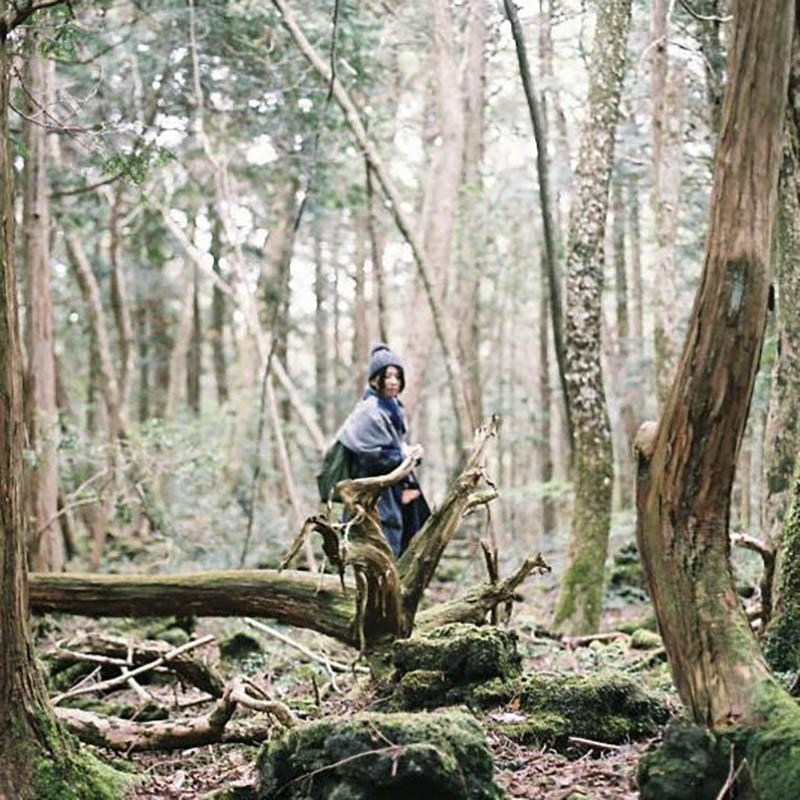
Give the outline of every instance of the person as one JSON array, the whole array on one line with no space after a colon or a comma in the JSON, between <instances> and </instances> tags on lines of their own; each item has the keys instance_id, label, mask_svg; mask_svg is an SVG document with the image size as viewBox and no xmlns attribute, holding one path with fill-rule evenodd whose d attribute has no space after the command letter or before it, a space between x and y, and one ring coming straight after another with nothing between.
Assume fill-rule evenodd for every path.
<instances>
[{"instance_id":1,"label":"person","mask_svg":"<svg viewBox=\"0 0 800 800\"><path fill-rule=\"evenodd\" d=\"M408 447L406 443L406 419L402 404L398 398L406 385L401 359L382 341L371 348L366 390L341 427L337 437L347 453L350 478L373 477L389 473L398 466L410 455L418 462L424 455L422 444ZM379 499L378 508L383 533L395 557L399 557L430 514L430 509L415 477L412 472L400 482L383 490Z\"/></svg>"}]
</instances>

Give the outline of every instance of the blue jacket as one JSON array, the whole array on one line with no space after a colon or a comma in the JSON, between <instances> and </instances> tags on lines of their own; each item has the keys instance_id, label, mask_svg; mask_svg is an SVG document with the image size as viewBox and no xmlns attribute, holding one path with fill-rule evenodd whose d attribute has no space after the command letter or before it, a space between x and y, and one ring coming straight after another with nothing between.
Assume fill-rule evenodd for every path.
<instances>
[{"instance_id":1,"label":"blue jacket","mask_svg":"<svg viewBox=\"0 0 800 800\"><path fill-rule=\"evenodd\" d=\"M395 399L381 396L369 386L360 400L343 424L337 437L347 450L350 461L350 477L354 478L379 476L390 472L402 463L404 456L403 448L406 431L405 415L401 403ZM378 507L383 532L395 556L399 557L412 537L431 513L422 494L414 501L404 506L401 502L402 491L407 488L419 488L414 475L409 475L405 480L382 491Z\"/></svg>"}]
</instances>

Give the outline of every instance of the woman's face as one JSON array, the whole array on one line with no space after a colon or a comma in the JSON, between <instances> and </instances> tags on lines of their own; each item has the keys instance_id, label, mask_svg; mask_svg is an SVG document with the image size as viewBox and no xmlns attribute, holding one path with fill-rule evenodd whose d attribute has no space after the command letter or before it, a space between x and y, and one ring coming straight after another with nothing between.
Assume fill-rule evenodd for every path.
<instances>
[{"instance_id":1,"label":"woman's face","mask_svg":"<svg viewBox=\"0 0 800 800\"><path fill-rule=\"evenodd\" d=\"M384 375L384 386L383 388L385 396L394 398L398 396L400 392L402 384L399 371L395 366L390 366L386 368Z\"/></svg>"}]
</instances>

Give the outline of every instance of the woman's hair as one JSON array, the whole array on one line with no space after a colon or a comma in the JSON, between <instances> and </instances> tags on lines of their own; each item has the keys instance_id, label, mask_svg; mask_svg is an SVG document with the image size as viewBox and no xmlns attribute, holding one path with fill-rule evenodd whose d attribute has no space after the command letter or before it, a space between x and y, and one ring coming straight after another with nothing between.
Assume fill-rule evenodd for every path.
<instances>
[{"instance_id":1,"label":"woman's hair","mask_svg":"<svg viewBox=\"0 0 800 800\"><path fill-rule=\"evenodd\" d=\"M404 390L405 384L404 371L402 367L397 365L387 365L374 375L369 384L381 394L385 393L386 372L391 367L395 368L398 371L400 383L400 393Z\"/></svg>"}]
</instances>

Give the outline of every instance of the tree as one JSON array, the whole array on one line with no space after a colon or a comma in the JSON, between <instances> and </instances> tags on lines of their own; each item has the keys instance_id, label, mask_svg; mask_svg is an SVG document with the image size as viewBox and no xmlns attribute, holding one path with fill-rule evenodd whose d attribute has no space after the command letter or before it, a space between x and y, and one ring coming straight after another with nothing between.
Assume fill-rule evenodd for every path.
<instances>
[{"instance_id":1,"label":"tree","mask_svg":"<svg viewBox=\"0 0 800 800\"><path fill-rule=\"evenodd\" d=\"M31 526L29 546L34 569L60 571L64 565L64 551L60 527L57 522L58 468L58 421L57 416L53 318L50 285L50 224L47 171L48 161L47 109L51 66L39 51L40 43L35 33L31 33L27 42L26 75L28 98L25 138L26 148L23 206L26 306L26 348L28 360L25 379L27 444L35 454L34 462L27 472L26 490Z\"/></svg>"},{"instance_id":2,"label":"tree","mask_svg":"<svg viewBox=\"0 0 800 800\"><path fill-rule=\"evenodd\" d=\"M0 205L3 221L0 237L0 800L29 800L42 795L93 798L99 796L102 790L54 719L42 677L37 666L28 622L27 585L20 478L22 471L23 433L21 380L22 364L20 346L15 266L12 158L8 124L10 62L11 54L8 33L33 11L31 2L17 7L0 0ZM107 785L105 796L115 796L113 790Z\"/></svg>"},{"instance_id":3,"label":"tree","mask_svg":"<svg viewBox=\"0 0 800 800\"><path fill-rule=\"evenodd\" d=\"M587 116L582 131L579 161L576 172L576 198L571 211L567 251L567 309L566 332L567 394L574 437L573 465L574 485L574 506L567 567L562 580L554 620L557 628L576 634L594 632L600 621L604 566L607 553L613 485L613 449L601 367L601 337L604 231L620 98L624 76L631 0L614 0L599 7L591 66Z\"/></svg>"},{"instance_id":4,"label":"tree","mask_svg":"<svg viewBox=\"0 0 800 800\"><path fill-rule=\"evenodd\" d=\"M769 5L737 1L727 84L721 118L721 133L716 156L703 272L678 368L659 424L645 423L638 433L637 538L656 615L677 691L695 721L722 732L737 724L758 797L795 798L800 775L793 753L800 740L800 721L796 704L770 674L733 585L729 559L728 523L737 452L743 437L764 335L770 280L770 248L795 6L787 0Z\"/></svg>"},{"instance_id":5,"label":"tree","mask_svg":"<svg viewBox=\"0 0 800 800\"><path fill-rule=\"evenodd\" d=\"M779 181L776 241L776 324L778 344L772 378L769 412L765 434L765 496L763 500L763 530L768 542L776 547L774 583L762 593L762 606L766 627L763 646L768 661L773 669L794 670L800 661L800 629L797 624L797 615L800 610L800 579L797 549L800 544L800 480L796 473L797 456L800 449L800 401L797 396L798 377L800 373L800 310L796 301L800 283L800 266L798 249L800 232L798 217L800 198L800 130L797 117L796 105L800 83L800 37L796 30L789 86L784 147Z\"/></svg>"},{"instance_id":6,"label":"tree","mask_svg":"<svg viewBox=\"0 0 800 800\"><path fill-rule=\"evenodd\" d=\"M651 198L654 219L656 246L655 274L659 275L653 286L655 371L657 393L660 405L664 403L675 369L677 350L678 306L675 302L679 283L675 258L675 245L679 211L683 153L683 101L685 77L685 69L679 61L670 65L669 50L669 15L672 5L665 0L654 0L651 9L652 80L652 145L653 179Z\"/></svg>"}]
</instances>

